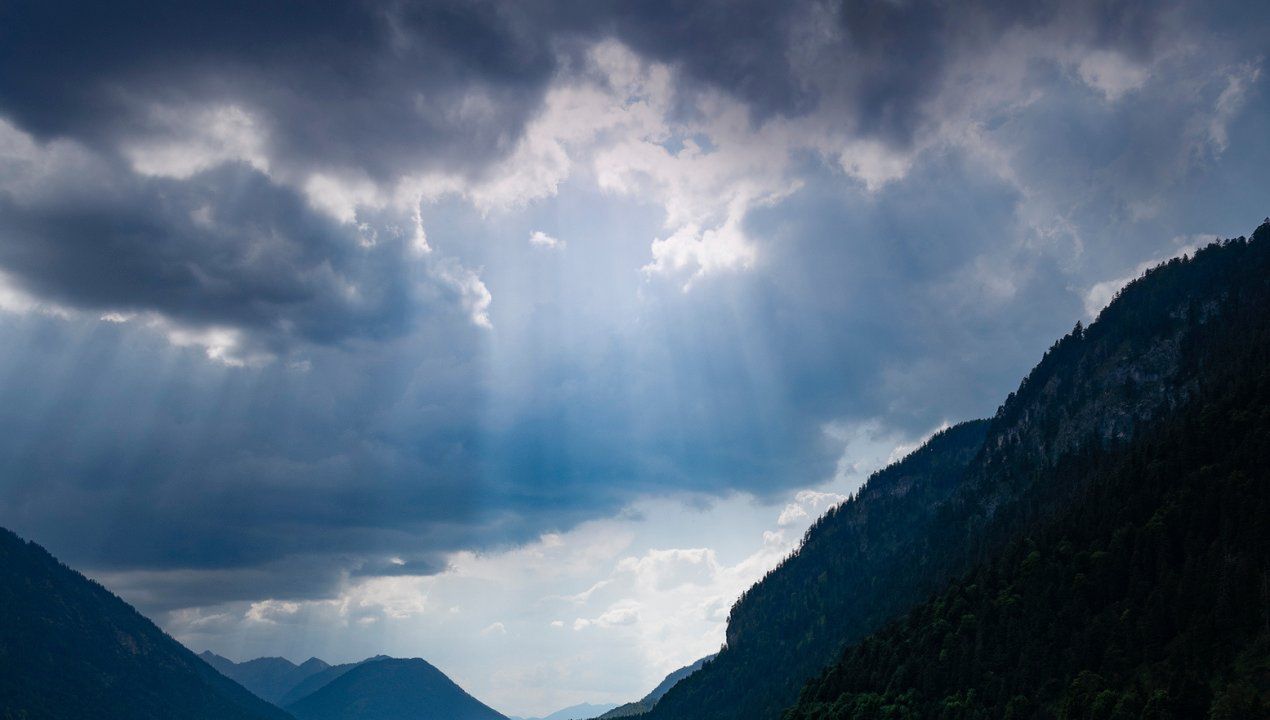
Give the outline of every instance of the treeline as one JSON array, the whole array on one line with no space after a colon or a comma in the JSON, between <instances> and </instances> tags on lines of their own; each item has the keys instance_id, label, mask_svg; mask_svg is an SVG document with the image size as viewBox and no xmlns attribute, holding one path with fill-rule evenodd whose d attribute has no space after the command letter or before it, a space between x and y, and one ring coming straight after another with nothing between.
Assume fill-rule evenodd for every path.
<instances>
[{"instance_id":1,"label":"treeline","mask_svg":"<svg viewBox=\"0 0 1270 720\"><path fill-rule=\"evenodd\" d=\"M1270 420L1270 264L1266 263L1270 229L1263 225L1254 244L1241 239L1203 250L1195 259L1172 261L1132 287L1106 312L1131 334L1159 332L1159 307L1174 308L1170 321L1187 327L1178 337L1179 382L1187 384L1184 404L1140 429L1129 442L1087 442L1043 474L1035 499L999 508L998 525L1022 529L1005 549L885 629L848 648L837 663L806 687L788 720L879 718L1060 718L1069 719L1208 718L1270 718ZM1064 506L1053 518L1033 520L1037 507ZM1214 285L1216 293L1194 293L1204 283ZM1102 320L1089 331L1106 332Z\"/></svg>"}]
</instances>

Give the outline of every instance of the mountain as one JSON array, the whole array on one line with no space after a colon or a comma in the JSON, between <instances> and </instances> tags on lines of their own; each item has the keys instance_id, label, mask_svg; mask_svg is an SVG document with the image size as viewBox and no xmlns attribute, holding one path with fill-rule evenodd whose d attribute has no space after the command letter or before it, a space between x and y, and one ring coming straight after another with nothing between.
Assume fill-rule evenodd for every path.
<instances>
[{"instance_id":1,"label":"mountain","mask_svg":"<svg viewBox=\"0 0 1270 720\"><path fill-rule=\"evenodd\" d=\"M258 658L240 663L236 663L206 650L198 656L222 674L232 679L258 696L276 705L281 705L285 695L306 679L330 669L330 665L317 658L312 658L299 665L280 657Z\"/></svg>"},{"instance_id":2,"label":"mountain","mask_svg":"<svg viewBox=\"0 0 1270 720\"><path fill-rule=\"evenodd\" d=\"M1066 471L1102 454L1124 452L1184 408L1194 408L1230 366L1260 377L1266 367L1265 348L1248 348L1270 316L1270 222L1252 237L1215 244L1189 258L1169 261L1125 288L1090 328L1077 327L1053 346L990 421L972 421L940 433L904 460L874 475L857 494L819 520L807 533L799 550L741 597L729 617L726 644L717 659L672 688L647 716L651 719L773 718L798 700L804 684L868 636L974 570L1007 555L1016 543L1078 506L1092 477ZM822 717L824 705L804 717Z\"/></svg>"},{"instance_id":3,"label":"mountain","mask_svg":"<svg viewBox=\"0 0 1270 720\"><path fill-rule=\"evenodd\" d=\"M506 720L504 716L475 699L433 666L421 659L383 659L360 664L311 694L288 706L287 710L300 720Z\"/></svg>"},{"instance_id":4,"label":"mountain","mask_svg":"<svg viewBox=\"0 0 1270 720\"><path fill-rule=\"evenodd\" d=\"M712 654L684 667L678 669L669 674L650 692L638 701L627 703L612 709L599 716L598 720L608 720L612 718L629 717L646 713L675 685L683 679L696 672L705 664L713 659L716 655Z\"/></svg>"},{"instance_id":5,"label":"mountain","mask_svg":"<svg viewBox=\"0 0 1270 720\"><path fill-rule=\"evenodd\" d=\"M355 667L366 662L388 659L388 656L380 655L355 663L349 663L331 666L307 676L286 692L275 704L285 707L311 694Z\"/></svg>"},{"instance_id":6,"label":"mountain","mask_svg":"<svg viewBox=\"0 0 1270 720\"><path fill-rule=\"evenodd\" d=\"M8 530L0 529L0 669L0 717L28 720L86 720L104 718L135 720L288 720L289 716L226 678L103 587L63 565L37 544L25 542Z\"/></svg>"},{"instance_id":7,"label":"mountain","mask_svg":"<svg viewBox=\"0 0 1270 720\"><path fill-rule=\"evenodd\" d=\"M1241 718L1270 717L1270 368L1270 226L1259 227L1252 243L1235 241L1203 250L1190 260L1172 263L1130 286L1087 332L1069 337L1064 359L1037 379L1061 381L1052 397L1080 397L1091 382L1079 368L1101 368L1108 345L1119 342L1127 320L1177 341L1156 366L1170 369L1172 408L1124 437L1102 433L1080 453L1054 453L1056 433L1037 433L1031 408L1009 407L1037 394L1033 381L997 414L996 424L1049 462L1038 482L1073 495L1063 509L1020 532L1003 553L976 567L901 619L847 649L834 665L808 684L788 718L827 720L942 716L954 708L957 718ZM1010 526L1033 519L1027 506L997 507L995 514L1016 517ZM1115 427L1105 416L1095 429Z\"/></svg>"},{"instance_id":8,"label":"mountain","mask_svg":"<svg viewBox=\"0 0 1270 720\"><path fill-rule=\"evenodd\" d=\"M926 596L938 586L943 556L919 549L915 543L935 521L937 510L960 484L968 466L982 448L988 422L975 420L945 429L901 461L874 474L858 494L822 517L807 531L801 548L740 597L730 613L725 646L713 661L672 687L650 711L647 717L716 720L773 718L796 700L803 683L835 659L845 641L857 639ZM903 575L889 572L898 566L912 569Z\"/></svg>"},{"instance_id":9,"label":"mountain","mask_svg":"<svg viewBox=\"0 0 1270 720\"><path fill-rule=\"evenodd\" d=\"M581 703L551 713L539 718L509 718L509 720L589 720L609 711L616 707L612 704L601 704Z\"/></svg>"}]
</instances>

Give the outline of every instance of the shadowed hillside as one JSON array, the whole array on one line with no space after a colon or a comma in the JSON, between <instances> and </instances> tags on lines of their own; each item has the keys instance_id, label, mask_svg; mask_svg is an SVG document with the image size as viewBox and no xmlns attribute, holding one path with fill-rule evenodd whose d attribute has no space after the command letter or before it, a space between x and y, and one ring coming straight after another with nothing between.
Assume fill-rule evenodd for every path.
<instances>
[{"instance_id":1,"label":"shadowed hillside","mask_svg":"<svg viewBox=\"0 0 1270 720\"><path fill-rule=\"evenodd\" d=\"M289 716L227 679L113 594L62 564L35 543L26 543L12 533L0 528L0 669L0 718L29 720L173 720L287 720Z\"/></svg>"},{"instance_id":2,"label":"shadowed hillside","mask_svg":"<svg viewBox=\"0 0 1270 720\"><path fill-rule=\"evenodd\" d=\"M504 716L475 699L432 665L421 659L384 659L365 662L350 670L315 692L289 706L288 710L300 720L506 720Z\"/></svg>"}]
</instances>

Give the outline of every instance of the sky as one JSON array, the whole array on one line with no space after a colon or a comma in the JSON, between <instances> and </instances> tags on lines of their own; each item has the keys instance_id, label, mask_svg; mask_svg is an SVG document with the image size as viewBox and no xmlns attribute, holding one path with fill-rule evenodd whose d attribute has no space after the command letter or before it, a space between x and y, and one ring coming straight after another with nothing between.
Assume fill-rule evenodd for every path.
<instances>
[{"instance_id":1,"label":"sky","mask_svg":"<svg viewBox=\"0 0 1270 720\"><path fill-rule=\"evenodd\" d=\"M529 716L579 702L622 702L639 698L671 670L719 649L731 601L793 549L812 519L947 423L990 415L1055 338L1095 314L1142 269L1216 238L1249 234L1270 211L1270 70L1265 53L1270 7L1260 2L983 1L587 2L73 3L11 1L0 4L0 521L135 604L186 645L240 660L262 655L349 661L380 653L426 658L499 711Z\"/></svg>"}]
</instances>

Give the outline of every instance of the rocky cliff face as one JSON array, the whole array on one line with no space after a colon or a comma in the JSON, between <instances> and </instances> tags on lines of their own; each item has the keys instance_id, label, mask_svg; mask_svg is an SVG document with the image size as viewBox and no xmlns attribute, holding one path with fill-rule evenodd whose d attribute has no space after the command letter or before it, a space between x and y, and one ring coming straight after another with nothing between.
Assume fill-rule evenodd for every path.
<instances>
[{"instance_id":1,"label":"rocky cliff face","mask_svg":"<svg viewBox=\"0 0 1270 720\"><path fill-rule=\"evenodd\" d=\"M1054 345L993 417L970 492L980 493L989 513L1007 497L1025 492L1029 469L1035 473L1088 446L1103 448L1130 442L1139 428L1176 411L1195 395L1204 367L1214 362L1211 338L1213 327L1231 323L1241 313L1256 312L1255 303L1269 280L1262 274L1270 238L1270 225L1260 227L1251 243L1242 238L1199 251L1195 256L1168 261L1127 286L1087 329L1080 325ZM1008 468L1013 478L1003 483L1002 472Z\"/></svg>"},{"instance_id":2,"label":"rocky cliff face","mask_svg":"<svg viewBox=\"0 0 1270 720\"><path fill-rule=\"evenodd\" d=\"M994 419L984 460L987 464L1008 457L1029 456L1047 464L1091 441L1106 445L1131 439L1135 427L1181 405L1194 390L1193 384L1179 382L1184 326L1181 322L1169 335L1154 339L1143 347L1108 340L1092 340L1080 329L1059 342L1053 353L1078 356L1066 366L1030 377L1017 396L1011 398ZM1024 394L1032 383L1041 385L1035 392Z\"/></svg>"}]
</instances>

